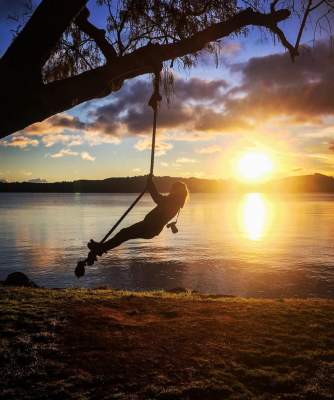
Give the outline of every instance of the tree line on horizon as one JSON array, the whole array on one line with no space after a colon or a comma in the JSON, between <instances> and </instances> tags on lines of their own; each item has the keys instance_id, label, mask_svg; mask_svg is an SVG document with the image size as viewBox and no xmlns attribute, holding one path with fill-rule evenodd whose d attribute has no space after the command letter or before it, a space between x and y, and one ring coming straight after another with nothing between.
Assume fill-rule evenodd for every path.
<instances>
[{"instance_id":1,"label":"tree line on horizon","mask_svg":"<svg viewBox=\"0 0 334 400\"><path fill-rule=\"evenodd\" d=\"M155 177L155 182L159 191L163 193L167 193L174 182L180 180L186 183L191 193L209 193L242 192L256 191L267 192L312 193L316 192L325 193L334 193L334 178L317 173L312 175L294 176L274 180L261 183L243 183L232 180L213 179L195 178L196 177L185 178L165 176L163 177ZM139 193L144 189L146 182L146 176L136 176L134 177L119 177L109 178L102 180L83 180L56 182L52 183L46 182L41 183L33 182L0 182L0 192L51 193Z\"/></svg>"}]
</instances>

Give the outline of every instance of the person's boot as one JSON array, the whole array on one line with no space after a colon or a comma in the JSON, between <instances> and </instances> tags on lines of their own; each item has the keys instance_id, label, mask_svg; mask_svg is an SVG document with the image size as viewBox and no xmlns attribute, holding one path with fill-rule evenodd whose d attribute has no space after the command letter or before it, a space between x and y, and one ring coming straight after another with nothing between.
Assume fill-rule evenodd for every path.
<instances>
[{"instance_id":1,"label":"person's boot","mask_svg":"<svg viewBox=\"0 0 334 400\"><path fill-rule=\"evenodd\" d=\"M93 261L96 261L96 255L101 256L102 256L102 254L106 252L104 249L104 245L103 243L97 242L92 239L88 242L87 246L91 253L93 253L95 256L95 260Z\"/></svg>"},{"instance_id":2,"label":"person's boot","mask_svg":"<svg viewBox=\"0 0 334 400\"><path fill-rule=\"evenodd\" d=\"M77 278L80 278L85 275L85 266L86 262L84 261L79 261L77 264L76 268L75 269L75 274Z\"/></svg>"},{"instance_id":3,"label":"person's boot","mask_svg":"<svg viewBox=\"0 0 334 400\"><path fill-rule=\"evenodd\" d=\"M96 260L97 262L97 256L95 252L91 250L88 254L87 259L86 261L88 266L92 266L93 265Z\"/></svg>"}]
</instances>

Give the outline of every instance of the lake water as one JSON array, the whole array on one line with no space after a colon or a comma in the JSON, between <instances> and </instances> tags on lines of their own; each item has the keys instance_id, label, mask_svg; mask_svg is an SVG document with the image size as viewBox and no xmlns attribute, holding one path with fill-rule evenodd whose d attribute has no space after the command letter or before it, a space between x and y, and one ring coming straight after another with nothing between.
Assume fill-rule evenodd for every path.
<instances>
[{"instance_id":1,"label":"lake water","mask_svg":"<svg viewBox=\"0 0 334 400\"><path fill-rule=\"evenodd\" d=\"M242 195L205 194L193 194L180 216L177 235L165 228L160 236L151 240L133 240L107 254L95 265L87 268L85 277L79 280L74 277L73 273L77 260L86 256L86 242L93 237L99 241L136 196L128 194L33 194L1 193L0 198L0 280L4 279L9 272L23 271L38 284L48 287L88 287L109 286L115 288L139 290L185 287L209 293L261 297L334 297L334 195L285 195L280 197L254 193ZM153 206L151 199L146 195L125 221L125 225L139 221Z\"/></svg>"}]
</instances>

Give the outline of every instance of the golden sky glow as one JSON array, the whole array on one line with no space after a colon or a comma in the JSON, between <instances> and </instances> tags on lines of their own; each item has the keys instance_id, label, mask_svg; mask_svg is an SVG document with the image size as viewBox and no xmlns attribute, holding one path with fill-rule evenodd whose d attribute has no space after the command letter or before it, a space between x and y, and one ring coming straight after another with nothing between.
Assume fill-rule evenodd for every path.
<instances>
[{"instance_id":1,"label":"golden sky glow","mask_svg":"<svg viewBox=\"0 0 334 400\"><path fill-rule=\"evenodd\" d=\"M236 169L236 174L238 178L244 181L253 182L257 182L265 179L270 177L272 172L274 168L273 161L269 154L262 152L250 151L245 153L238 159Z\"/></svg>"}]
</instances>

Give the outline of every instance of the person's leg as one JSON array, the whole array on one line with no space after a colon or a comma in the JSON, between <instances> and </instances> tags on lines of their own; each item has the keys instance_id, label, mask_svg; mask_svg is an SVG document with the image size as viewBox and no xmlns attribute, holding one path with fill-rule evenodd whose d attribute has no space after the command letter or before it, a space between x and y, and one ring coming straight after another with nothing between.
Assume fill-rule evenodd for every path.
<instances>
[{"instance_id":1,"label":"person's leg","mask_svg":"<svg viewBox=\"0 0 334 400\"><path fill-rule=\"evenodd\" d=\"M138 223L137 223L126 228L121 229L115 236L106 242L102 244L104 251L107 251L119 246L119 245L128 240L133 239L140 238L144 238L147 229L146 224L142 221Z\"/></svg>"},{"instance_id":2,"label":"person's leg","mask_svg":"<svg viewBox=\"0 0 334 400\"><path fill-rule=\"evenodd\" d=\"M91 240L88 244L88 247L90 250L98 255L103 255L101 254L118 246L124 242L131 239L142 238L149 239L156 235L152 231L149 226L144 220L140 222L135 224L121 230L111 239L103 243L99 243Z\"/></svg>"}]
</instances>

